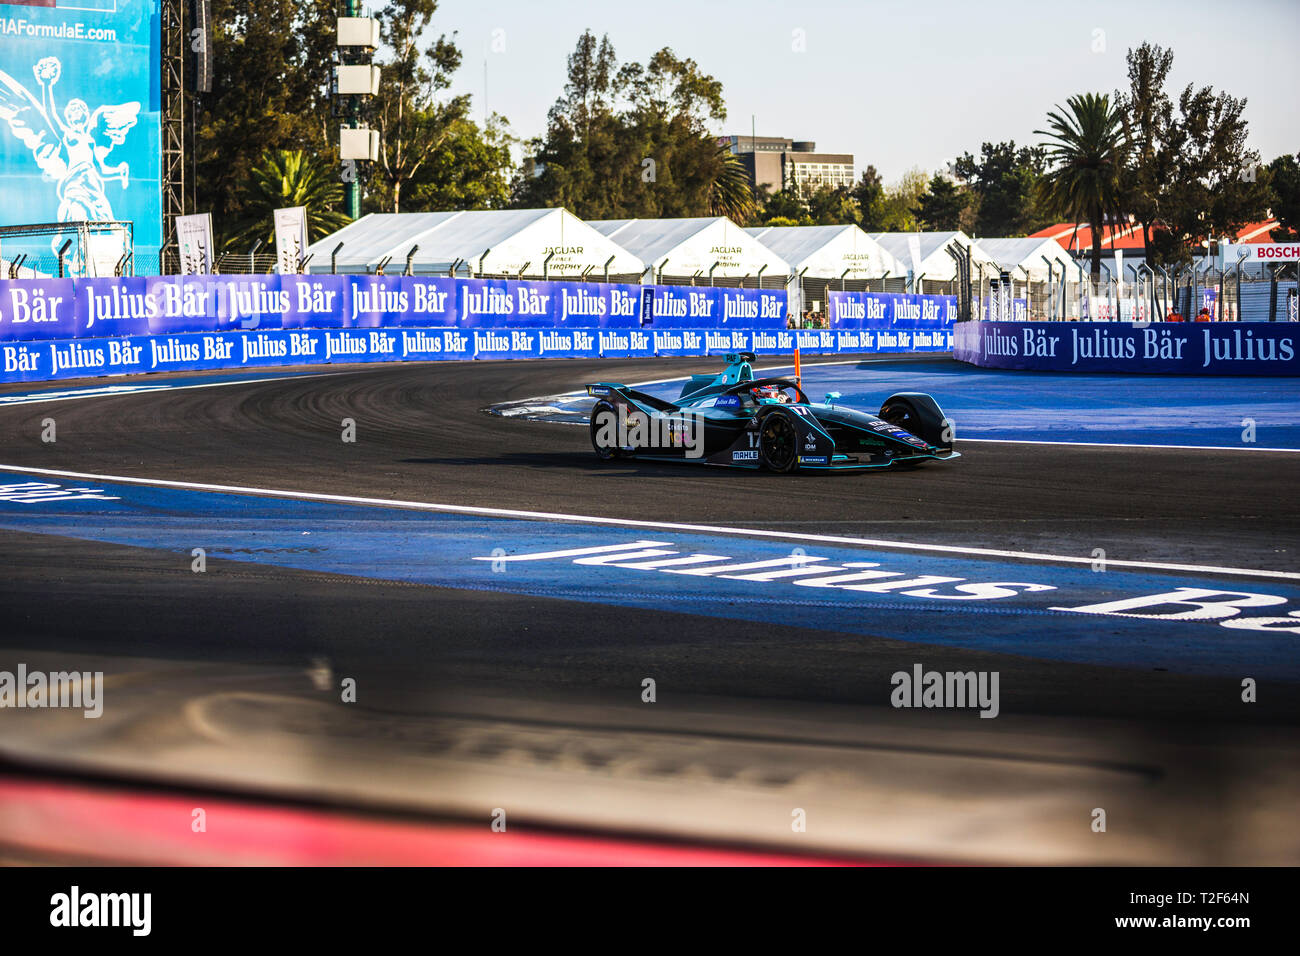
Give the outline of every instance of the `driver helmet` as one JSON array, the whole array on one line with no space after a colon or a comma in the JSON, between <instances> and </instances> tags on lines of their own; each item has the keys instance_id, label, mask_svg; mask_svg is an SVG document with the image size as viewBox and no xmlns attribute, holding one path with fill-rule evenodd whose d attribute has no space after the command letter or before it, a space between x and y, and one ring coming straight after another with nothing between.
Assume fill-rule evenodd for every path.
<instances>
[{"instance_id":1,"label":"driver helmet","mask_svg":"<svg viewBox=\"0 0 1300 956\"><path fill-rule=\"evenodd\" d=\"M770 401L781 403L788 403L789 399L784 390L775 385L769 384L752 388L751 393L757 402Z\"/></svg>"}]
</instances>

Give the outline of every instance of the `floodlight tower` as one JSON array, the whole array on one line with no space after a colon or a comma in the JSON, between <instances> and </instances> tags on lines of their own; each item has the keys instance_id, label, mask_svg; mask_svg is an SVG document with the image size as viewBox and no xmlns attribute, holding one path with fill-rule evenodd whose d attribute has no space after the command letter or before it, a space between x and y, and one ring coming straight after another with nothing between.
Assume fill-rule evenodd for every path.
<instances>
[{"instance_id":1,"label":"floodlight tower","mask_svg":"<svg viewBox=\"0 0 1300 956\"><path fill-rule=\"evenodd\" d=\"M379 42L379 25L376 19L362 15L360 0L345 0L343 15L337 19L338 64L336 68L335 89L338 112L345 120L340 130L340 157L344 164L346 214L354 220L361 216L361 181L356 169L357 162L373 162L379 158L379 133L365 124L363 114L365 101L379 93L380 69L371 62Z\"/></svg>"}]
</instances>

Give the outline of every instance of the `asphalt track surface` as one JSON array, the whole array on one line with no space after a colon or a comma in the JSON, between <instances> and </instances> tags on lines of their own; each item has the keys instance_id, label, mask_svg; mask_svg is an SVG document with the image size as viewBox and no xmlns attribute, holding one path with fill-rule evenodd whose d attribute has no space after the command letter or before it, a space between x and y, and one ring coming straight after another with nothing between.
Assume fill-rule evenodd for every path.
<instances>
[{"instance_id":1,"label":"asphalt track surface","mask_svg":"<svg viewBox=\"0 0 1300 956\"><path fill-rule=\"evenodd\" d=\"M841 626L817 604L769 600L760 611L725 609L730 594L669 583L621 596L608 568L586 579L568 565L544 586L485 587L409 570L412 562L471 540L480 557L551 549L557 523L525 516L506 533L446 522L439 542L415 542L411 511L383 515L377 502L306 502L208 486L616 519L609 527L572 522L570 548L651 540L691 554L694 532L618 525L620 520L708 526L710 553L765 557L755 532L859 538L956 548L1023 552L1228 570L1130 570L1169 581L1284 595L1295 609L1300 563L1299 455L1279 451L971 442L959 461L890 473L792 477L660 463L596 461L584 429L489 414L490 406L567 392L589 380L638 382L712 369L712 360L462 362L304 370L302 376L183 376L230 384L0 405L0 485L32 480L117 490L119 503L30 508L0 523L0 669L14 661L97 662L138 691L174 674L163 696L238 684L242 673L273 682L308 669L356 678L372 716L501 721L502 735L554 725L571 736L619 734L624 744L706 731L712 740L803 743L787 767L817 749L870 737L878 747L999 755L997 760L1067 759L1165 781L1164 801L1135 797L1151 820L1208 802L1232 816L1245 798L1222 783L1247 765L1272 767L1264 793L1295 785L1294 729L1300 722L1292 633L1261 636L1202 623L1198 632L1097 619L1095 647L1081 630L1065 652L1035 651L1034 633L1051 634L1058 620L900 607ZM897 842L858 822L821 846L926 858L1164 862L1275 861L1297 851L1294 823L1271 835L1174 832L1103 851L1058 831L1059 817L1096 804L1095 783L1036 781L1066 805L1031 837L926 836L923 813ZM889 708L892 673L924 667L1000 673L1000 719ZM57 767L54 743L82 756L81 770L116 753L119 772L184 775L185 761L142 747L138 722L105 722L92 744L32 726L22 757ZM990 580L1051 580L1083 590L1088 566L886 548L914 572L977 579L968 562L998 564ZM918 792L956 802L964 786L1005 770L916 770ZM636 813L600 822L617 828L691 835L691 827L661 808L663 819ZM271 781L234 761L224 779L318 795L329 789L305 777ZM779 842L785 837L756 825L718 838ZM298 554L302 531L334 534L329 547ZM534 818L573 825L552 799L530 809ZM735 756L724 746L722 756L698 756L706 778ZM679 796L699 783L674 754ZM779 540L843 561L834 544ZM211 547L204 574L191 570L191 547ZM1242 704L1240 682L1255 676L1259 702ZM926 619L961 632L931 643ZM244 525L221 524L223 513L245 502ZM379 751L397 735L388 724L373 730ZM658 703L642 703L643 679L657 682ZM1112 596L1109 571L1096 575L1099 600ZM104 380L58 383L60 393L105 384ZM355 421L356 442L341 441L344 418ZM892 772L873 797L905 785ZM40 440L47 418L56 422L57 442ZM437 811L476 806L477 792ZM1293 576L1260 581L1249 570Z\"/></svg>"}]
</instances>

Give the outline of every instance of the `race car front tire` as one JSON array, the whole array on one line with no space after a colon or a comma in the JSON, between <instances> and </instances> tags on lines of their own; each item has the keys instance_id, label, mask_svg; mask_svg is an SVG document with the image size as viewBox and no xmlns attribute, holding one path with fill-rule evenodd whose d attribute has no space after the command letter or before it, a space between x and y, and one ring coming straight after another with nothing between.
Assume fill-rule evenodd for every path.
<instances>
[{"instance_id":1,"label":"race car front tire","mask_svg":"<svg viewBox=\"0 0 1300 956\"><path fill-rule=\"evenodd\" d=\"M888 398L882 406L879 415L881 419L902 429L934 446L948 450L953 447L952 426L935 401L930 396L919 393L899 393Z\"/></svg>"},{"instance_id":2,"label":"race car front tire","mask_svg":"<svg viewBox=\"0 0 1300 956\"><path fill-rule=\"evenodd\" d=\"M798 466L799 431L791 414L783 410L772 410L761 420L759 427L759 461L767 470L784 474L796 471Z\"/></svg>"}]
</instances>

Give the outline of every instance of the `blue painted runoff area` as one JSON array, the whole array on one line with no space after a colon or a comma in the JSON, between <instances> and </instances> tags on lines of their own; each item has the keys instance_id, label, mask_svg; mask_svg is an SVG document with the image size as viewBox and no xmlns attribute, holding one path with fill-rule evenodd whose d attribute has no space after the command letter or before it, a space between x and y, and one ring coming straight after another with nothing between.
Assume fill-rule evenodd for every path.
<instances>
[{"instance_id":1,"label":"blue painted runoff area","mask_svg":"<svg viewBox=\"0 0 1300 956\"><path fill-rule=\"evenodd\" d=\"M957 438L1060 442L1300 449L1300 381L1293 378L1247 378L1057 373L978 369L951 360L889 361L818 365L814 358L803 366L803 385L811 400L819 403L828 391L841 392L840 403L876 412L886 397L901 390L930 393L955 425ZM682 386L679 381L645 387L646 392L675 400ZM792 375L788 369L762 372L772 364L759 360L757 375Z\"/></svg>"},{"instance_id":2,"label":"blue painted runoff area","mask_svg":"<svg viewBox=\"0 0 1300 956\"><path fill-rule=\"evenodd\" d=\"M1300 582L1207 571L1182 573L1075 565L867 546L766 539L752 535L611 526L587 522L451 513L49 477L0 471L0 528L171 552L180 567L192 567L194 548L204 548L209 576L222 574L218 559L467 590L495 592L748 621L759 627L797 627L1070 662L1208 675L1300 679ZM616 615L611 615L610 641L620 640ZM679 640L667 621L662 640Z\"/></svg>"}]
</instances>

